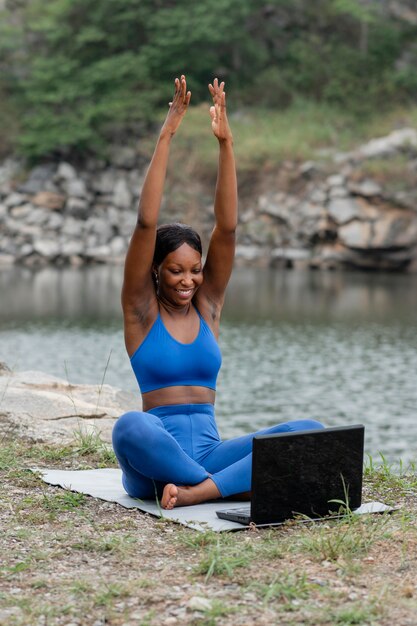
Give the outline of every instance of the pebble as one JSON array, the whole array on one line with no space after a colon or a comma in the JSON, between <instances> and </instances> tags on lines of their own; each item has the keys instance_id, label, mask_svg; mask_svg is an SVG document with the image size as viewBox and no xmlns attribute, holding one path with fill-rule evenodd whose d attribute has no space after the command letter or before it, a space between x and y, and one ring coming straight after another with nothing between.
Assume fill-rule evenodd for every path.
<instances>
[{"instance_id":1,"label":"pebble","mask_svg":"<svg viewBox=\"0 0 417 626\"><path fill-rule=\"evenodd\" d=\"M190 610L202 611L206 611L211 609L212 607L212 602L207 598L196 596L194 596L189 599L187 606Z\"/></svg>"}]
</instances>

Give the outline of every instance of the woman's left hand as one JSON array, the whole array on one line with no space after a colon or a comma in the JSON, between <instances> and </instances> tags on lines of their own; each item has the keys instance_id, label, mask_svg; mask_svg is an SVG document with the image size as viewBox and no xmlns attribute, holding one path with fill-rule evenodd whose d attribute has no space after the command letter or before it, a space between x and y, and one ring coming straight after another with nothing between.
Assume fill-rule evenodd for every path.
<instances>
[{"instance_id":1,"label":"woman's left hand","mask_svg":"<svg viewBox=\"0 0 417 626\"><path fill-rule=\"evenodd\" d=\"M212 122L212 131L219 141L233 140L232 133L228 121L226 111L226 95L224 91L225 84L223 81L219 84L218 78L215 78L212 85L210 83L208 87L213 99L213 106L210 107L210 114Z\"/></svg>"}]
</instances>

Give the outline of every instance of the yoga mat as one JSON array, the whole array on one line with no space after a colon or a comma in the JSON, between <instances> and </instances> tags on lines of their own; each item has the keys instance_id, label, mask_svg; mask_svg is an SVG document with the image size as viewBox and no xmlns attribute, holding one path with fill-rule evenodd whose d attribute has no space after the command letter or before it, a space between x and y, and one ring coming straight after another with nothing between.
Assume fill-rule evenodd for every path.
<instances>
[{"instance_id":1,"label":"yoga mat","mask_svg":"<svg viewBox=\"0 0 417 626\"><path fill-rule=\"evenodd\" d=\"M197 505L175 508L171 511L160 509L154 500L138 500L127 495L123 488L121 479L122 473L120 469L109 468L86 470L64 470L31 468L33 472L38 472L46 483L59 486L65 489L81 493L107 501L117 503L126 508L137 508L154 516L164 518L202 532L212 530L217 532L248 529L248 527L235 522L219 519L216 515L216 510L227 508L237 508L241 506L247 506L249 502L218 502L209 502ZM364 504L354 511L358 514L391 512L396 509L379 502L372 502Z\"/></svg>"},{"instance_id":2,"label":"yoga mat","mask_svg":"<svg viewBox=\"0 0 417 626\"><path fill-rule=\"evenodd\" d=\"M59 486L65 489L81 493L104 500L117 503L126 508L137 508L149 514L171 520L199 531L213 530L217 532L233 530L241 530L247 528L241 524L217 518L215 511L230 506L230 502L226 504L222 502L210 502L191 506L175 508L171 510L160 509L154 500L138 500L127 495L123 488L121 479L122 473L120 469L109 468L88 470L62 470L33 468L42 478L46 483ZM233 501L233 507L245 506L249 503Z\"/></svg>"}]
</instances>

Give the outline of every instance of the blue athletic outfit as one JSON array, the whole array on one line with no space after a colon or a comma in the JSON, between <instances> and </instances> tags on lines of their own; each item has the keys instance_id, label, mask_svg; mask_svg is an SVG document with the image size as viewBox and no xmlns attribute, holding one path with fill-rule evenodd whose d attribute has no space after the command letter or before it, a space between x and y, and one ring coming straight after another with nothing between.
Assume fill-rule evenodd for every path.
<instances>
[{"instance_id":1,"label":"blue athletic outfit","mask_svg":"<svg viewBox=\"0 0 417 626\"><path fill-rule=\"evenodd\" d=\"M116 423L113 432L113 446L123 473L123 484L128 494L138 498L153 498L169 482L179 485L195 485L211 477L223 498L251 490L252 440L255 435L323 428L319 422L310 419L287 422L230 440L221 441L215 419L213 404L182 404L156 407L147 412L132 411L122 415ZM200 331L193 343L183 344L172 337L165 327L159 314L148 334L131 358L131 363L142 393L160 388L182 385L195 385L215 389L217 377L221 364L221 352L212 331L197 310L200 320Z\"/></svg>"}]
</instances>

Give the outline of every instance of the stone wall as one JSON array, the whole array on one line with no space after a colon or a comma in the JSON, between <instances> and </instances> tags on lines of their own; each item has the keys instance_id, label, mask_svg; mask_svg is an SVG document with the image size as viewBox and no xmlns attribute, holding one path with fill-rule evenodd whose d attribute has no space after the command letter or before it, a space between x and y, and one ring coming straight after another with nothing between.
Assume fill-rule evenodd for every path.
<instances>
[{"instance_id":1,"label":"stone wall","mask_svg":"<svg viewBox=\"0 0 417 626\"><path fill-rule=\"evenodd\" d=\"M236 259L238 264L254 264L264 266L305 267L329 269L348 267L383 270L417 271L417 131L404 127L385 137L375 139L349 153L321 153L316 160L300 164L286 161L274 171L257 172L251 185L248 174L240 178L240 221ZM109 162L89 161L80 169L66 162L40 164L24 176L22 165L11 158L0 166L0 265L19 263L33 267L50 263L80 265L87 263L122 263L136 219L136 211L145 169L137 167L138 157L130 148L115 148ZM197 221L193 220L188 209L174 219L190 220L201 232L207 241L212 225L212 207L207 199L212 197L214 191L205 189L204 181L194 181ZM168 203L162 207L161 221L172 221ZM379 169L371 166L378 162Z\"/></svg>"}]
</instances>

